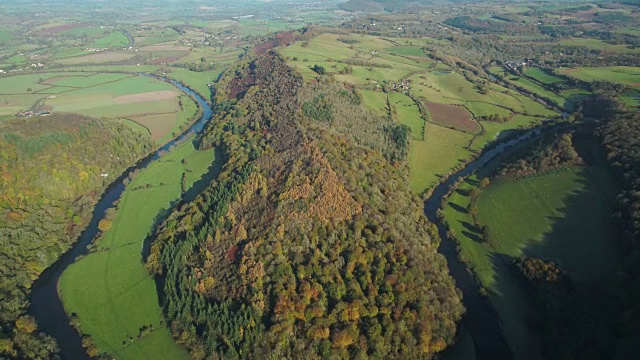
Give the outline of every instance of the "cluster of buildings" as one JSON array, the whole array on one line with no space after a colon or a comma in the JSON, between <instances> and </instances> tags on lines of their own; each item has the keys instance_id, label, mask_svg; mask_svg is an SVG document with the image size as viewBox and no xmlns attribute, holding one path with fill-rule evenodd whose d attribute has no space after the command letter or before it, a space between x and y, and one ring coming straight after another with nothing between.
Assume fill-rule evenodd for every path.
<instances>
[{"instance_id":1,"label":"cluster of buildings","mask_svg":"<svg viewBox=\"0 0 640 360\"><path fill-rule=\"evenodd\" d=\"M28 110L30 111L23 111L18 113L18 116L21 117L44 116L47 116L51 114L51 112L47 111L32 111Z\"/></svg>"},{"instance_id":2,"label":"cluster of buildings","mask_svg":"<svg viewBox=\"0 0 640 360\"><path fill-rule=\"evenodd\" d=\"M395 90L410 90L411 86L411 81L407 79L403 79L400 83L393 83L392 85L392 89Z\"/></svg>"}]
</instances>

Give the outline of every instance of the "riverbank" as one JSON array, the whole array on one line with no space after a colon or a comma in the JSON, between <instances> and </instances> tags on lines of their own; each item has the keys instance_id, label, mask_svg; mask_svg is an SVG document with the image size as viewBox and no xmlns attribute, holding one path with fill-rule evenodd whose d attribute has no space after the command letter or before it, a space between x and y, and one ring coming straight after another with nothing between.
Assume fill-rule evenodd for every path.
<instances>
[{"instance_id":1,"label":"riverbank","mask_svg":"<svg viewBox=\"0 0 640 360\"><path fill-rule=\"evenodd\" d=\"M96 205L93 216L88 226L72 248L42 274L32 287L30 312L36 319L40 329L54 337L58 343L62 356L68 359L87 359L88 356L82 347L82 339L76 330L68 324L70 320L62 305L57 288L58 281L68 266L75 262L77 257L88 253L87 246L92 243L99 231L98 227L107 210L113 207L113 203L119 199L125 190L128 180L134 172L139 172L158 160L176 145L192 135L200 132L211 118L213 111L206 101L196 93L174 81L162 79L172 84L197 101L202 111L200 118L186 131L145 158L129 169L110 185ZM133 251L131 256L137 256L136 262L142 267L142 251ZM156 307L160 312L160 306L156 301ZM128 334L133 337L140 333ZM153 293L157 295L154 286ZM171 337L167 338L173 343ZM145 242L143 237L141 244ZM100 304L94 304L97 308ZM140 324L144 326L150 324Z\"/></svg>"},{"instance_id":2,"label":"riverbank","mask_svg":"<svg viewBox=\"0 0 640 360\"><path fill-rule=\"evenodd\" d=\"M164 358L173 359L188 359L188 354L173 339L164 321L154 278L150 276L143 263L144 242L153 232L157 224L181 197L183 193L208 173L214 176L219 169L213 149L197 151L190 140L178 146L165 156L140 172L127 187L118 204L116 212L109 229L103 232L92 253L69 266L60 279L59 289L66 311L77 316L82 333L91 335L98 349L118 359Z\"/></svg>"},{"instance_id":3,"label":"riverbank","mask_svg":"<svg viewBox=\"0 0 640 360\"><path fill-rule=\"evenodd\" d=\"M541 339L535 328L535 307L512 268L513 259L523 256L557 260L578 291L583 285L611 273L613 264L617 263L614 246L607 240L611 238L610 200L613 181L601 165L585 158L586 164L555 170L516 180L496 180L484 189L478 186L480 179L490 175L494 163L479 169L456 188L447 199L443 212L450 235L458 245L458 257L464 261L477 277L478 282L498 312L511 348L518 359L543 359ZM469 194L473 188L480 195L476 197L477 215L469 214L471 200ZM486 225L489 237L484 241L485 233L480 230ZM588 149L589 154L596 150Z\"/></svg>"},{"instance_id":4,"label":"riverbank","mask_svg":"<svg viewBox=\"0 0 640 360\"><path fill-rule=\"evenodd\" d=\"M466 165L463 169L452 175L444 182L436 187L429 198L425 202L425 213L430 222L437 224L439 233L442 240L439 251L447 260L450 272L463 296L463 302L467 310L463 318L463 323L472 338L477 359L512 359L513 355L506 341L501 322L494 307L481 295L480 287L473 274L458 258L456 243L448 238L446 228L437 215L442 202L450 193L450 187L460 179L468 176L478 169L484 166L519 143L536 138L543 133L539 129L535 128L492 146Z\"/></svg>"}]
</instances>

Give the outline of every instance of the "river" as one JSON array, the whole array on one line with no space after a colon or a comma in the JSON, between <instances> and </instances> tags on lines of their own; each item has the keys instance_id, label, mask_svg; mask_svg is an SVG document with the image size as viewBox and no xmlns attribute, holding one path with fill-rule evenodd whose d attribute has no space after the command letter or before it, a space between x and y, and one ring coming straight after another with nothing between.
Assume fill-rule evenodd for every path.
<instances>
[{"instance_id":1,"label":"river","mask_svg":"<svg viewBox=\"0 0 640 360\"><path fill-rule=\"evenodd\" d=\"M124 181L132 172L146 167L160 158L162 154L185 138L201 132L213 115L213 109L202 97L188 88L176 82L161 78L161 80L169 82L196 100L202 110L200 118L186 131L128 169L108 187L95 207L91 221L74 245L51 266L45 270L32 286L30 312L35 318L41 331L51 335L56 339L63 359L71 359L75 360L90 359L82 347L81 338L77 331L71 326L58 292L57 285L61 275L65 270L77 257L88 253L87 247L98 234L98 223L104 216L106 210L113 207L113 203L120 198L125 188ZM518 143L541 134L540 129L533 129L509 140L500 142L466 165L463 169L449 177L447 181L436 187L432 195L425 203L425 213L429 220L437 225L442 242L438 250L447 260L450 273L463 295L463 302L467 312L463 316L463 322L471 335L478 360L505 360L514 358L505 339L500 322L493 307L482 298L479 292L479 287L472 274L457 258L456 244L447 238L446 230L437 218L436 213L450 186L461 177L466 177Z\"/></svg>"},{"instance_id":2,"label":"river","mask_svg":"<svg viewBox=\"0 0 640 360\"><path fill-rule=\"evenodd\" d=\"M109 185L96 205L90 222L79 238L66 253L61 256L55 263L46 269L32 285L30 297L30 312L36 319L39 330L51 335L57 342L63 359L77 360L90 359L82 347L80 335L70 324L58 292L58 282L62 274L68 266L74 262L77 257L88 253L87 247L99 233L98 224L108 209L113 207L113 203L120 198L125 188L124 180L134 172L145 168L158 159L173 146L188 137L201 132L212 117L213 110L206 100L190 89L175 81L162 78L156 78L172 84L194 99L198 104L202 112L200 118L187 130L174 139L139 161Z\"/></svg>"},{"instance_id":3,"label":"river","mask_svg":"<svg viewBox=\"0 0 640 360\"><path fill-rule=\"evenodd\" d=\"M449 271L463 295L463 303L467 311L463 316L463 323L473 340L477 360L502 360L513 359L513 355L508 345L503 332L500 321L494 309L479 293L479 286L470 270L458 259L455 242L446 237L446 230L444 226L438 219L436 214L441 205L442 200L447 193L451 185L461 178L466 177L515 145L523 141L541 135L540 129L533 129L509 140L501 142L484 152L477 158L466 165L463 169L449 177L447 181L437 186L431 196L425 203L425 214L430 221L436 224L442 241L438 250L447 260Z\"/></svg>"}]
</instances>

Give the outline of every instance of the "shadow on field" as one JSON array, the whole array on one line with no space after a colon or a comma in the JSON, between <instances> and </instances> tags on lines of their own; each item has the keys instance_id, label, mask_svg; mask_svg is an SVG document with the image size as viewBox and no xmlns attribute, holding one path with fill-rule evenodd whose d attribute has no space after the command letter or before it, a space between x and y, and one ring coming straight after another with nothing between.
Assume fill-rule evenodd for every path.
<instances>
[{"instance_id":1,"label":"shadow on field","mask_svg":"<svg viewBox=\"0 0 640 360\"><path fill-rule=\"evenodd\" d=\"M514 358L524 360L542 360L541 343L537 322L538 316L530 299L530 294L525 290L525 285L519 278L514 270L513 263L514 257L492 251L488 256L495 271L493 276L494 286L491 292L491 299L496 309L500 324L510 343L511 349L514 353Z\"/></svg>"},{"instance_id":2,"label":"shadow on field","mask_svg":"<svg viewBox=\"0 0 640 360\"><path fill-rule=\"evenodd\" d=\"M220 172L224 163L222 152L215 148L215 155L214 160L209 166L206 173L187 190L182 196L180 200L173 201L168 208L160 211L156 214L151 232L149 236L144 241L142 252L142 259L145 264L150 253L150 249L154 238L158 228L168 217L175 207L181 203L185 203L190 202L196 199L196 197L210 185L212 181L216 179Z\"/></svg>"},{"instance_id":3,"label":"shadow on field","mask_svg":"<svg viewBox=\"0 0 640 360\"><path fill-rule=\"evenodd\" d=\"M463 231L462 234L467 237L473 241L478 243L482 243L482 238L477 234L466 231Z\"/></svg>"},{"instance_id":4,"label":"shadow on field","mask_svg":"<svg viewBox=\"0 0 640 360\"><path fill-rule=\"evenodd\" d=\"M543 241L531 244L523 250L523 255L542 258L556 261L565 270L572 281L586 285L615 271L617 260L615 245L611 240L616 234L612 218L611 199L609 195L613 181L602 169L590 168L581 168L578 172L578 182L583 189L570 193L564 202L564 207L557 210L559 216L548 216L549 221L553 224L550 230L543 235Z\"/></svg>"},{"instance_id":5,"label":"shadow on field","mask_svg":"<svg viewBox=\"0 0 640 360\"><path fill-rule=\"evenodd\" d=\"M452 202L449 202L448 205L455 210L462 213L467 213L467 209L459 205Z\"/></svg>"},{"instance_id":6,"label":"shadow on field","mask_svg":"<svg viewBox=\"0 0 640 360\"><path fill-rule=\"evenodd\" d=\"M217 178L224 164L223 153L217 148L213 151L215 151L214 161L209 166L206 173L197 181L183 194L182 199L183 202L189 202L195 200L195 199L211 182Z\"/></svg>"},{"instance_id":7,"label":"shadow on field","mask_svg":"<svg viewBox=\"0 0 640 360\"><path fill-rule=\"evenodd\" d=\"M616 271L618 258L613 240L616 234L611 215L612 188L614 181L603 168L589 166L576 169L578 189L562 195L562 205L550 212L546 218L550 225L549 230L541 235L541 240L523 239L518 241L511 253L519 253L523 256L555 261L566 273L576 292L573 296L574 305L567 304L558 311L562 314L567 313L566 318L559 320L566 334L574 333L578 334L585 325L596 326L593 322L574 321L580 314L601 312L608 307L598 303L598 297L592 294L601 292L603 283ZM494 303L501 314L508 336L512 342L516 358L533 359L548 358L549 353L543 353L554 346L544 332L548 330L546 313L537 311L532 297L512 266L513 257L495 252L496 244L490 243L493 251L488 255L495 270L492 295ZM596 352L595 358L607 358L607 354ZM561 182L558 188L547 191L563 191ZM500 246L510 246L506 243Z\"/></svg>"}]
</instances>

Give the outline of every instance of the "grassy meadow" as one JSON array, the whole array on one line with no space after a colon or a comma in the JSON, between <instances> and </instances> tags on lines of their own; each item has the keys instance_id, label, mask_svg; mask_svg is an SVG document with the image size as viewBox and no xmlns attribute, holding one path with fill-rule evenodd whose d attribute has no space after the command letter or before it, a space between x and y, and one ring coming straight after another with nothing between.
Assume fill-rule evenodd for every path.
<instances>
[{"instance_id":1,"label":"grassy meadow","mask_svg":"<svg viewBox=\"0 0 640 360\"><path fill-rule=\"evenodd\" d=\"M640 88L640 67L620 66L616 66L612 67L588 67L566 68L561 68L556 70L557 73L563 75L587 82L591 82L595 81L604 80L632 86L633 87Z\"/></svg>"},{"instance_id":2,"label":"grassy meadow","mask_svg":"<svg viewBox=\"0 0 640 360\"><path fill-rule=\"evenodd\" d=\"M468 190L477 186L477 177L470 178L451 195L445 207L446 222L455 233L461 249L461 256L472 267L499 313L505 328L505 333L517 357L540 356L538 338L529 331L527 318L532 310L531 304L511 268L512 259L522 255L555 259L559 262L577 286L612 270L616 262L614 245L609 243L611 231L610 212L610 202L612 179L603 169L595 167L577 167L519 180L497 180L482 191L477 201L479 225L490 227L491 240L488 244L482 243L480 230L476 228L473 218L466 210L469 203Z\"/></svg>"},{"instance_id":3,"label":"grassy meadow","mask_svg":"<svg viewBox=\"0 0 640 360\"><path fill-rule=\"evenodd\" d=\"M582 46L586 47L590 49L604 51L608 52L625 53L640 54L640 48L634 48L630 46L624 45L617 45L608 43L598 39L588 38L575 38L571 39L564 39L559 42L561 45L570 46Z\"/></svg>"},{"instance_id":4,"label":"grassy meadow","mask_svg":"<svg viewBox=\"0 0 640 360\"><path fill-rule=\"evenodd\" d=\"M465 162L472 156L471 152L465 148L472 139L474 135L454 130L428 122L426 122L424 129L424 140L412 140L408 159L410 171L410 184L412 189L415 193L420 194L438 183L442 175L446 174L453 168Z\"/></svg>"},{"instance_id":5,"label":"grassy meadow","mask_svg":"<svg viewBox=\"0 0 640 360\"><path fill-rule=\"evenodd\" d=\"M14 76L0 78L0 88L10 90L7 94L0 94L0 115L14 115L23 110L76 113L99 118L129 119L145 127L158 143L164 143L179 133L182 128L193 118L197 111L197 106L193 100L168 83L149 77L118 73L74 72L57 72Z\"/></svg>"},{"instance_id":6,"label":"grassy meadow","mask_svg":"<svg viewBox=\"0 0 640 360\"><path fill-rule=\"evenodd\" d=\"M411 137L416 140L423 140L424 136L425 122L422 117L419 109L413 100L406 95L394 91L388 94L392 110L392 113L395 113L399 122L407 126L411 129Z\"/></svg>"},{"instance_id":7,"label":"grassy meadow","mask_svg":"<svg viewBox=\"0 0 640 360\"><path fill-rule=\"evenodd\" d=\"M523 76L517 76L507 72L504 67L493 67L489 70L495 75L498 75L504 78L508 82L516 86L518 86L537 95L550 100L555 105L559 107L565 107L567 99L556 93L547 89L543 86ZM538 74L536 75L540 76L542 75Z\"/></svg>"},{"instance_id":8,"label":"grassy meadow","mask_svg":"<svg viewBox=\"0 0 640 360\"><path fill-rule=\"evenodd\" d=\"M61 277L59 288L66 310L77 315L80 321L82 332L91 335L99 348L117 359L139 359L143 358L168 359L189 359L188 353L174 342L164 321L156 290L155 280L148 273L143 263L142 253L145 240L151 235L158 217L162 216L183 193L182 177L186 176L184 186L188 190L209 171L209 176L216 173L219 167L214 150L196 151L192 143L187 141L142 171L127 187L119 203L118 208L110 228L96 244L97 250L71 265ZM152 325L154 330L145 336L138 337L140 327Z\"/></svg>"}]
</instances>

